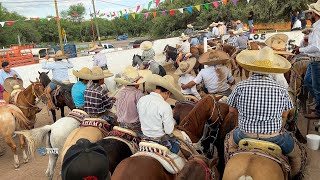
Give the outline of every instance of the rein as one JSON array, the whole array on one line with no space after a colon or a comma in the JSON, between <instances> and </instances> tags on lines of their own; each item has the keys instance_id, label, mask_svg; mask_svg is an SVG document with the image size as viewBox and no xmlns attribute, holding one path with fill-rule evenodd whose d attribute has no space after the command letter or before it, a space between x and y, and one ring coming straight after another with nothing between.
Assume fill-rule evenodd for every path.
<instances>
[{"instance_id":1,"label":"rein","mask_svg":"<svg viewBox=\"0 0 320 180\"><path fill-rule=\"evenodd\" d=\"M25 100L28 104L29 105L32 107L38 107L36 106L41 100L40 98L44 95L46 94L44 93L43 93L39 96L37 95L34 89L34 85L36 84L32 84L32 90L31 92L34 97L36 97L36 99L39 99L35 101L35 104L30 103L27 99L24 93L24 91L22 91L22 94ZM28 107L26 107L19 105L16 103L19 107L26 109L30 108ZM39 84L41 83L36 83Z\"/></svg>"}]
</instances>

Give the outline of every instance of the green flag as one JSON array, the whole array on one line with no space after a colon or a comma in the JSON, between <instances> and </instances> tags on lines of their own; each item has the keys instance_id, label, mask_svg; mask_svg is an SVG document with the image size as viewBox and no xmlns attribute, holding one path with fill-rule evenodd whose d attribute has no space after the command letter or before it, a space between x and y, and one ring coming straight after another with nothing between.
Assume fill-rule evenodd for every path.
<instances>
[{"instance_id":1,"label":"green flag","mask_svg":"<svg viewBox=\"0 0 320 180\"><path fill-rule=\"evenodd\" d=\"M120 16L124 15L123 14L121 10L120 12Z\"/></svg>"},{"instance_id":2,"label":"green flag","mask_svg":"<svg viewBox=\"0 0 320 180\"><path fill-rule=\"evenodd\" d=\"M152 4L152 2L151 0L148 4L148 9L149 11Z\"/></svg>"},{"instance_id":3,"label":"green flag","mask_svg":"<svg viewBox=\"0 0 320 180\"><path fill-rule=\"evenodd\" d=\"M208 10L209 8L209 4L207 3L203 5L205 6L204 7Z\"/></svg>"},{"instance_id":4,"label":"green flag","mask_svg":"<svg viewBox=\"0 0 320 180\"><path fill-rule=\"evenodd\" d=\"M137 17L139 20L141 18L142 14L138 14Z\"/></svg>"}]
</instances>

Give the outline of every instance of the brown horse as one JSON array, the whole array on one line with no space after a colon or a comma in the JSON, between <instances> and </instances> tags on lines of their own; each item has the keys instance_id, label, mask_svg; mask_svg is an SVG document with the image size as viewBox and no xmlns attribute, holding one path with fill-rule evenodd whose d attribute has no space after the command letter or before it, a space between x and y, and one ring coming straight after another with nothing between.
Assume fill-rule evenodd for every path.
<instances>
[{"instance_id":1,"label":"brown horse","mask_svg":"<svg viewBox=\"0 0 320 180\"><path fill-rule=\"evenodd\" d=\"M254 41L255 42L251 42L249 43L250 49L251 50L259 50L268 45L266 45L266 44L262 42Z\"/></svg>"},{"instance_id":2,"label":"brown horse","mask_svg":"<svg viewBox=\"0 0 320 180\"><path fill-rule=\"evenodd\" d=\"M25 89L24 89L18 94L16 98L16 102L13 102L13 104L20 108L24 115L30 120L35 121L36 117L36 114L40 112L42 110L37 105L41 99L44 103L47 100L44 91L44 87L38 80L35 82L31 82L30 80L31 84ZM5 102L11 103L13 101L11 100L10 99L10 95L6 90L3 94Z\"/></svg>"},{"instance_id":3,"label":"brown horse","mask_svg":"<svg viewBox=\"0 0 320 180\"><path fill-rule=\"evenodd\" d=\"M27 119L23 113L19 108L14 105L10 104L6 104L8 105L1 105L0 108L0 136L3 136L6 143L11 149L14 155L14 168L18 168L20 164L17 152L17 146L13 138L14 131L19 130L23 130L28 129L28 130L34 127L35 122L36 121L31 119L31 120ZM25 141L23 136L22 135L18 135L20 143L20 146L22 150L24 163L28 163L28 157L25 150Z\"/></svg>"},{"instance_id":4,"label":"brown horse","mask_svg":"<svg viewBox=\"0 0 320 180\"><path fill-rule=\"evenodd\" d=\"M208 95L197 103L190 113L182 120L176 128L185 132L190 138L193 143L198 142L201 138L203 134L203 130L207 121L210 121L209 130L211 133L212 128L217 125L219 128L221 123L224 124L224 120L227 116L229 110L228 105L224 106L222 104L218 103L216 99L209 95ZM130 179L174 179L174 175L167 172L158 161L150 157L137 156L133 157L130 157L122 161L117 167L112 175L112 179L127 179L130 175ZM178 110L173 109L173 112L177 112ZM209 137L213 135L209 133ZM205 140L208 137L204 137Z\"/></svg>"}]
</instances>

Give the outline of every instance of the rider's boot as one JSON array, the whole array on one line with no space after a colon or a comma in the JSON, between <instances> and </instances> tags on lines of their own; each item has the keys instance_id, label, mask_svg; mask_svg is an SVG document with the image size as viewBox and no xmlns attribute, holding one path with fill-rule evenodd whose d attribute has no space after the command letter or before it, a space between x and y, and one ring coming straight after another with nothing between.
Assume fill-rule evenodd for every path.
<instances>
[{"instance_id":1,"label":"rider's boot","mask_svg":"<svg viewBox=\"0 0 320 180\"><path fill-rule=\"evenodd\" d=\"M55 106L52 100L51 94L51 90L50 87L47 87L45 91L46 91L46 96L48 100L47 105L49 110L54 110L55 108Z\"/></svg>"},{"instance_id":2,"label":"rider's boot","mask_svg":"<svg viewBox=\"0 0 320 180\"><path fill-rule=\"evenodd\" d=\"M297 176L300 171L302 166L302 152L299 146L295 143L294 148L287 156L288 156L291 167L291 177Z\"/></svg>"}]
</instances>

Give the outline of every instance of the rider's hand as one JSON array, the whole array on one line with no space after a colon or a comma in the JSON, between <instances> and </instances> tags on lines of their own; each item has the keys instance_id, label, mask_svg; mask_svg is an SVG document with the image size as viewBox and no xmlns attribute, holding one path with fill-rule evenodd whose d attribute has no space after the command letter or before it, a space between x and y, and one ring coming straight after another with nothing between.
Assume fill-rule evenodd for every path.
<instances>
[{"instance_id":1,"label":"rider's hand","mask_svg":"<svg viewBox=\"0 0 320 180\"><path fill-rule=\"evenodd\" d=\"M46 61L47 60L51 57L47 54L46 56L45 56Z\"/></svg>"},{"instance_id":2,"label":"rider's hand","mask_svg":"<svg viewBox=\"0 0 320 180\"><path fill-rule=\"evenodd\" d=\"M185 84L181 84L181 88L184 90L187 89Z\"/></svg>"},{"instance_id":3,"label":"rider's hand","mask_svg":"<svg viewBox=\"0 0 320 180\"><path fill-rule=\"evenodd\" d=\"M15 74L13 74L13 78L17 79L17 75Z\"/></svg>"}]
</instances>

